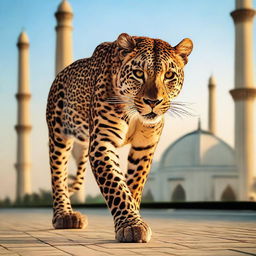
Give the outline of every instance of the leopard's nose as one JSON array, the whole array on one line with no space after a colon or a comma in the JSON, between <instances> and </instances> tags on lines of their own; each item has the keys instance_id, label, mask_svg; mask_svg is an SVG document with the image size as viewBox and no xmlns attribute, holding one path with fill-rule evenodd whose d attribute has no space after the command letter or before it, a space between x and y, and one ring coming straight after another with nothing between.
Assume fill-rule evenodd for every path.
<instances>
[{"instance_id":1,"label":"leopard's nose","mask_svg":"<svg viewBox=\"0 0 256 256\"><path fill-rule=\"evenodd\" d=\"M157 99L155 100L143 98L143 102L148 105L152 107L154 107L159 104L164 100L162 99Z\"/></svg>"}]
</instances>

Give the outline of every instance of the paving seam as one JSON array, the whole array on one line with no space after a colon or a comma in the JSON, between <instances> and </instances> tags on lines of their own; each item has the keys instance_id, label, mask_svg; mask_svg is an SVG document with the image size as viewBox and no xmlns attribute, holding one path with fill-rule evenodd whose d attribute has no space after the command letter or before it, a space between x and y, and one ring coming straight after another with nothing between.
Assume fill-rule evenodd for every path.
<instances>
[{"instance_id":1,"label":"paving seam","mask_svg":"<svg viewBox=\"0 0 256 256\"><path fill-rule=\"evenodd\" d=\"M71 254L63 250L58 248L51 244L42 240L41 239L34 236L26 232L23 232L26 234L36 239L41 242L50 246L56 249L57 250L61 251L69 255L72 255L73 256L73 254Z\"/></svg>"},{"instance_id":2,"label":"paving seam","mask_svg":"<svg viewBox=\"0 0 256 256\"><path fill-rule=\"evenodd\" d=\"M235 249L230 249L228 250L233 251L245 254L245 255L256 256L256 254L252 253L245 252Z\"/></svg>"}]
</instances>

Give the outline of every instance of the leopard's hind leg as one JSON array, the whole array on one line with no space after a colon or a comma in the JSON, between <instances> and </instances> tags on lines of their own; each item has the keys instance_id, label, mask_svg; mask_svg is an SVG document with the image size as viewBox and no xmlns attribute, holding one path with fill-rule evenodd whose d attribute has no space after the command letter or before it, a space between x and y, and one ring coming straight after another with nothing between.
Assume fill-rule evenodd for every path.
<instances>
[{"instance_id":1,"label":"leopard's hind leg","mask_svg":"<svg viewBox=\"0 0 256 256\"><path fill-rule=\"evenodd\" d=\"M76 142L74 142L72 151L72 155L76 163L77 169L76 174L74 180L69 186L68 190L70 195L79 191L84 184L84 180L85 176L86 166L88 158L88 150L89 142L80 143Z\"/></svg>"},{"instance_id":2,"label":"leopard's hind leg","mask_svg":"<svg viewBox=\"0 0 256 256\"><path fill-rule=\"evenodd\" d=\"M50 159L52 181L53 201L53 221L52 221L54 228L58 229L75 228L84 228L87 224L87 219L78 212L74 212L71 207L70 198L68 190L67 178L68 178L67 168L67 164L73 144L73 138L71 138L61 134L55 135L51 133L49 137Z\"/></svg>"}]
</instances>

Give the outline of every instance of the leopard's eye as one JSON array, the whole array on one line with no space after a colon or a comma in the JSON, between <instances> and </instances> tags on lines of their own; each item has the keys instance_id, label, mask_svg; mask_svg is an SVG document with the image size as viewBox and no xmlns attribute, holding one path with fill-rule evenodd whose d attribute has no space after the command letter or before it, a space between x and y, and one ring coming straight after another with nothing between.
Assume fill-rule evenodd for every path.
<instances>
[{"instance_id":1,"label":"leopard's eye","mask_svg":"<svg viewBox=\"0 0 256 256\"><path fill-rule=\"evenodd\" d=\"M140 70L133 70L133 74L138 78L142 79L144 76L144 72Z\"/></svg>"},{"instance_id":2,"label":"leopard's eye","mask_svg":"<svg viewBox=\"0 0 256 256\"><path fill-rule=\"evenodd\" d=\"M165 79L169 79L168 80L172 79L175 75L175 73L171 71L167 71L165 74Z\"/></svg>"}]
</instances>

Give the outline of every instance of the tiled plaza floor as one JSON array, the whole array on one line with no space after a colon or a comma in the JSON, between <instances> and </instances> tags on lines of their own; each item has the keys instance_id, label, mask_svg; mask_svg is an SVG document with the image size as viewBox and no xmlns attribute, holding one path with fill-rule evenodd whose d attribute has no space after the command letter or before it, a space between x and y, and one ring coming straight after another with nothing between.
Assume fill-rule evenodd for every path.
<instances>
[{"instance_id":1,"label":"tiled plaza floor","mask_svg":"<svg viewBox=\"0 0 256 256\"><path fill-rule=\"evenodd\" d=\"M33 255L37 256L42 255L48 256L57 255L79 255L83 256L98 255L118 255L122 256L131 255L152 255L209 256L241 256L256 255L256 212L193 211L169 210L145 210L142 214L153 230L152 240L146 244L124 243L117 243L114 239L114 235L112 219L107 210L81 210L84 214L86 211L89 221L89 226L84 230L53 230L51 226L51 210L45 209L5 209L7 210L0 209L0 255Z\"/></svg>"}]
</instances>

